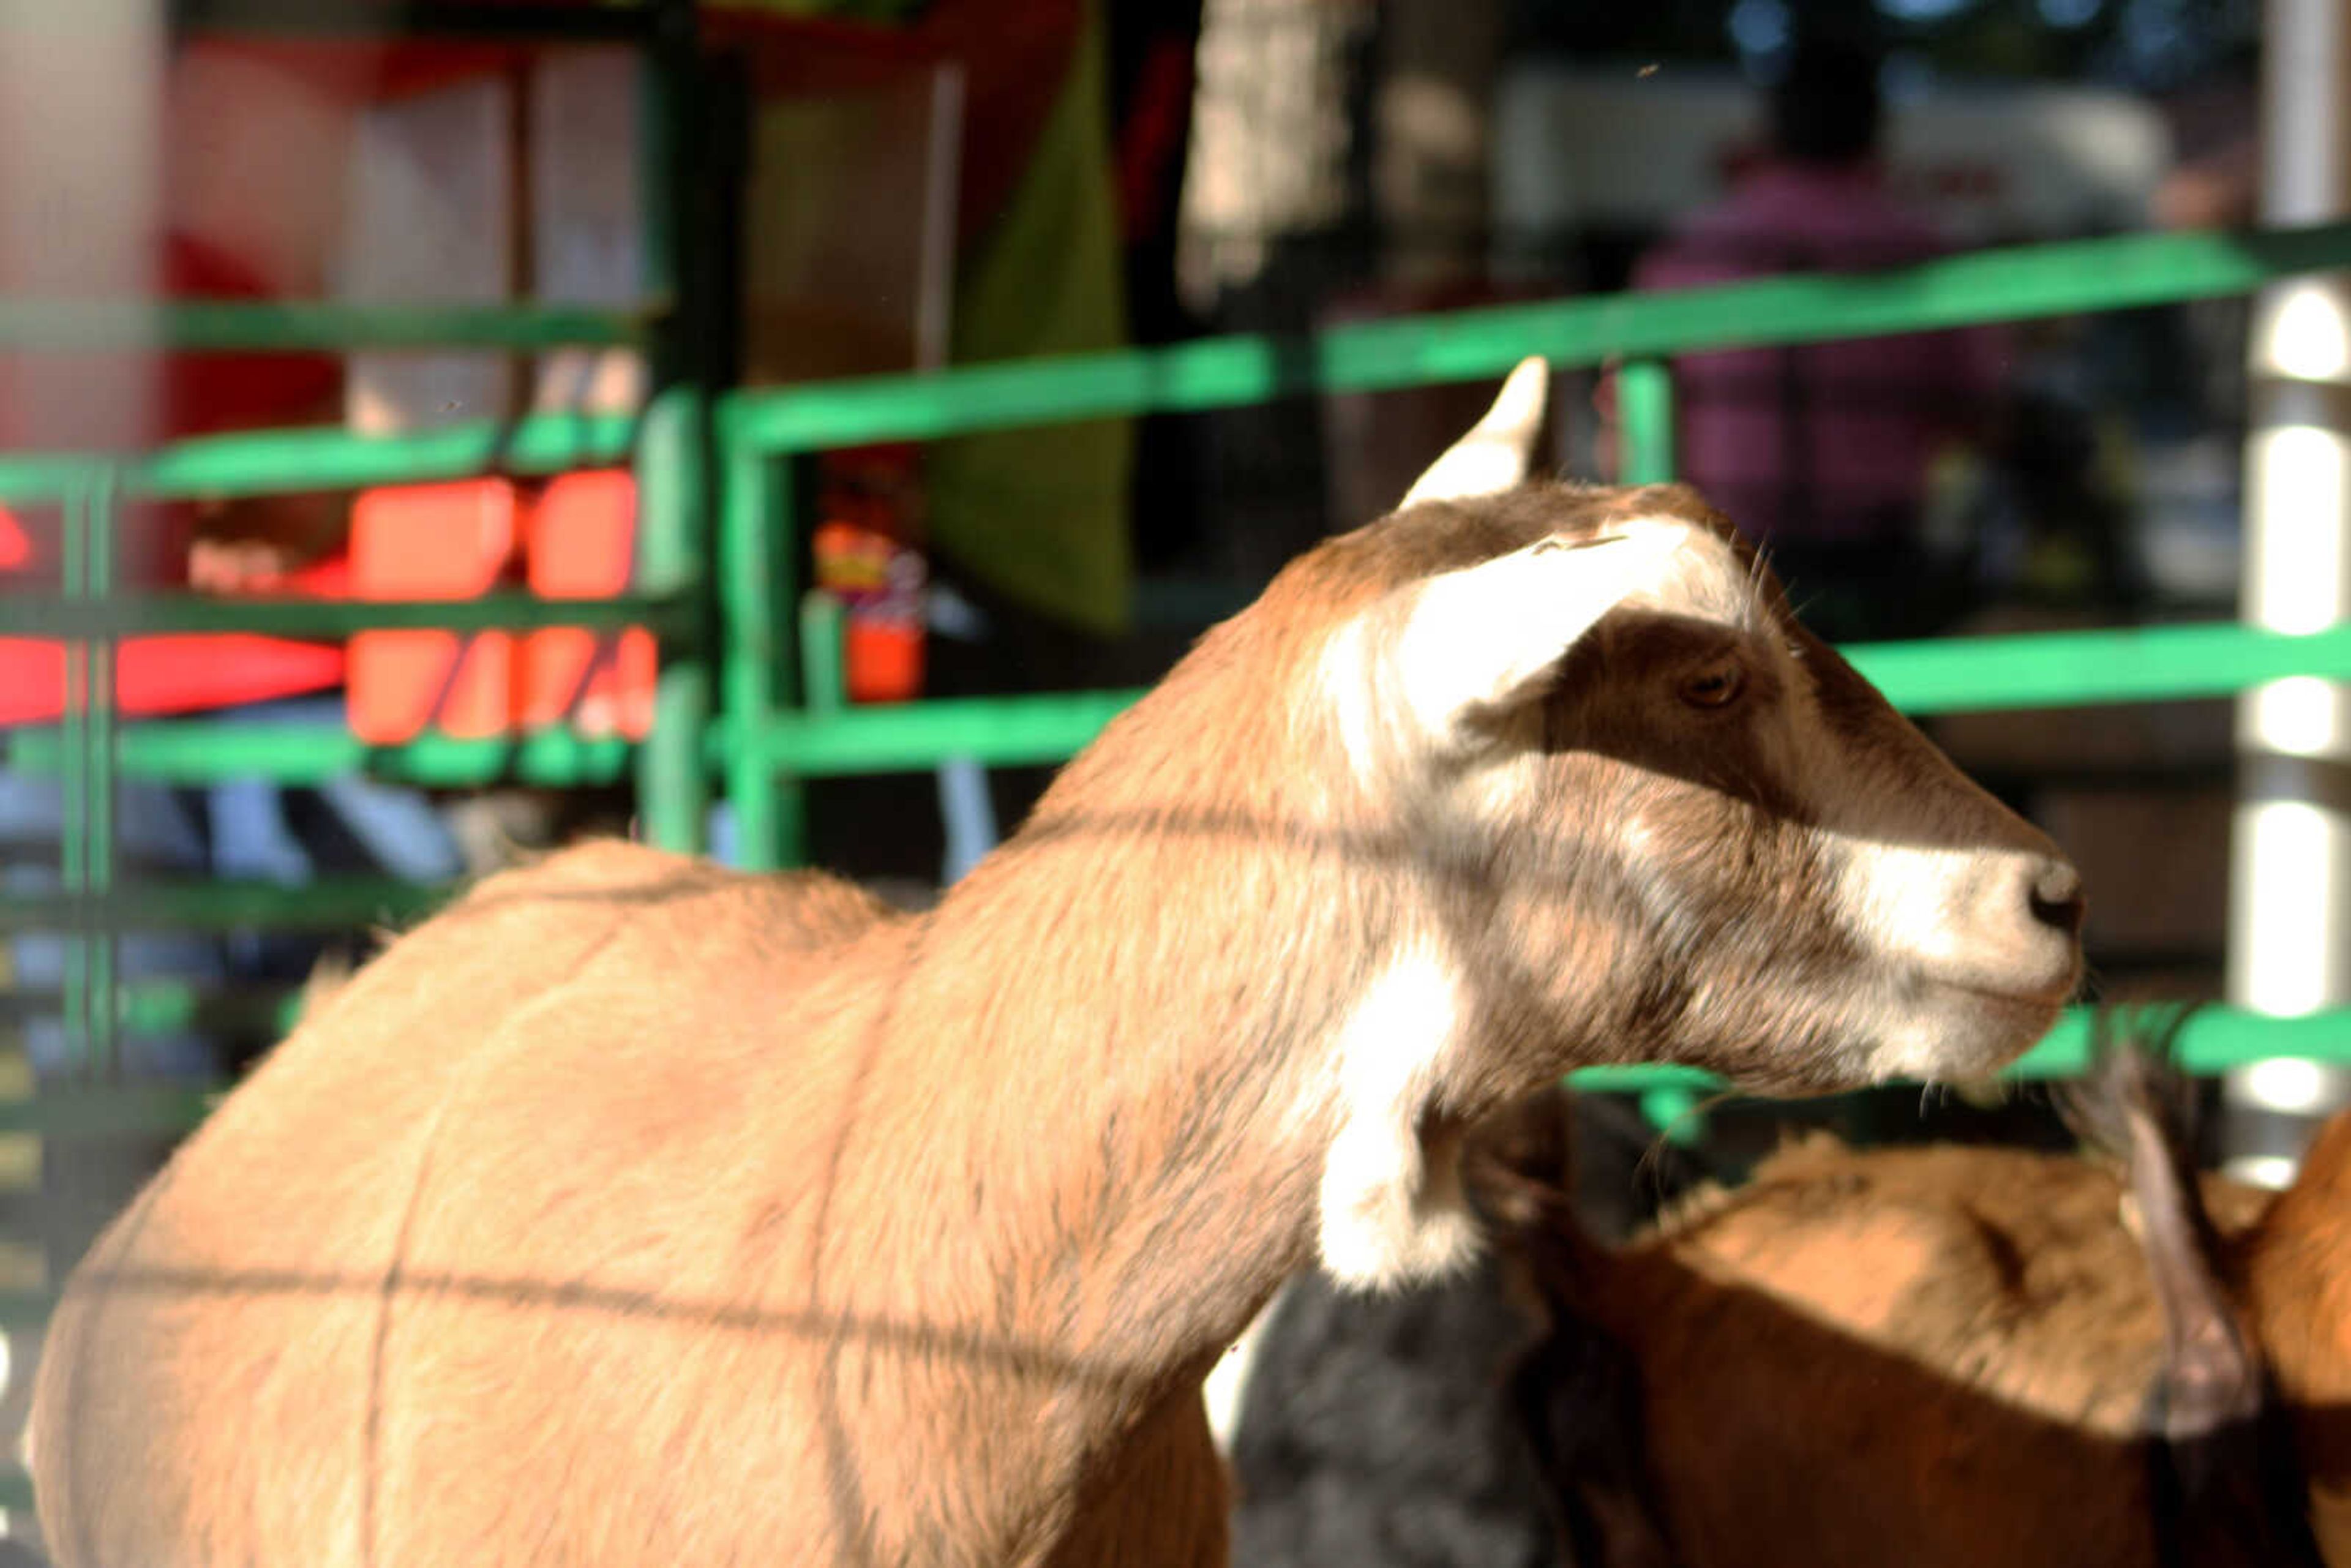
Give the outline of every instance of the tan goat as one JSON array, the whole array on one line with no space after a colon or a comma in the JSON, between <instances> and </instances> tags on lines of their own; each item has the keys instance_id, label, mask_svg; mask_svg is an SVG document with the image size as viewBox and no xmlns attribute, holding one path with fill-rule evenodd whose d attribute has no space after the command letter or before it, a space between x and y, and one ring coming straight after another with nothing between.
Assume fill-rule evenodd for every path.
<instances>
[{"instance_id":1,"label":"tan goat","mask_svg":"<svg viewBox=\"0 0 2351 1568\"><path fill-rule=\"evenodd\" d=\"M64 1568L515 1568L523 1564L1209 1564L1224 1559L1226 1496L1199 1396L1203 1374L1289 1272L1312 1260L1367 1286L1437 1274L1473 1248L1457 1160L1464 1124L1602 1052L1703 1063L1760 1088L1812 1089L1995 1069L2045 1028L2077 980L2077 879L2043 838L1966 781L1834 653L1796 626L1770 572L1690 491L1522 484L1544 398L1534 361L1396 513L1304 555L1071 764L1022 829L925 915L899 918L826 880L749 877L614 843L492 878L376 958L254 1072L109 1232L70 1281L40 1374L34 1432L42 1522Z\"/></svg>"}]
</instances>

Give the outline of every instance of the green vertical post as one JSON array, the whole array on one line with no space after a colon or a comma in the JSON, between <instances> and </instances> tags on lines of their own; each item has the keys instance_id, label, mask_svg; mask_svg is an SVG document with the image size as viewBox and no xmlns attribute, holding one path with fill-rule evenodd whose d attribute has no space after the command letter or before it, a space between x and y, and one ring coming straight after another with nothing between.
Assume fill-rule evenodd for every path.
<instances>
[{"instance_id":1,"label":"green vertical post","mask_svg":"<svg viewBox=\"0 0 2351 1568\"><path fill-rule=\"evenodd\" d=\"M799 609L800 669L805 707L811 716L828 716L839 713L845 704L845 613L840 599L829 593L813 592L804 595Z\"/></svg>"},{"instance_id":2,"label":"green vertical post","mask_svg":"<svg viewBox=\"0 0 2351 1568\"><path fill-rule=\"evenodd\" d=\"M720 510L720 589L723 657L722 691L728 749L726 760L726 791L735 814L738 863L746 869L772 871L805 859L804 791L799 782L778 780L758 742L789 676L790 638L782 632L791 572L782 555L791 537L789 475L784 460L756 448L722 419L720 430L724 486Z\"/></svg>"},{"instance_id":3,"label":"green vertical post","mask_svg":"<svg viewBox=\"0 0 2351 1568\"><path fill-rule=\"evenodd\" d=\"M640 810L649 842L682 853L703 850L709 801L706 747L711 696L707 563L707 453L703 397L692 385L679 384L660 393L648 410L638 461L640 528L637 576L644 591L689 598L696 606L696 630L685 646L664 646L656 689L653 730L636 758Z\"/></svg>"},{"instance_id":4,"label":"green vertical post","mask_svg":"<svg viewBox=\"0 0 2351 1568\"><path fill-rule=\"evenodd\" d=\"M70 928L64 934L60 998L69 1069L87 1067L91 1054L86 878L89 833L89 667L91 642L72 637L64 643L64 681L60 713L59 841L60 883L72 909ZM87 471L77 471L59 499L61 596L69 602L88 598L87 512L91 486Z\"/></svg>"},{"instance_id":5,"label":"green vertical post","mask_svg":"<svg viewBox=\"0 0 2351 1568\"><path fill-rule=\"evenodd\" d=\"M1622 447L1619 478L1625 484L1653 484L1671 481L1676 476L1674 392L1669 367L1659 360L1635 360L1623 364L1617 375Z\"/></svg>"},{"instance_id":6,"label":"green vertical post","mask_svg":"<svg viewBox=\"0 0 2351 1568\"><path fill-rule=\"evenodd\" d=\"M656 689L653 732L637 758L639 794L646 837L660 848L695 853L705 848L710 790L708 745L717 643L717 604L712 594L711 340L705 257L691 197L700 160L699 37L695 0L645 0L652 21L641 66L639 185L643 224L646 295L662 308L648 368L653 392L641 452L641 503L645 522L639 573L648 591L686 596L695 607L695 632L686 646L664 647Z\"/></svg>"},{"instance_id":7,"label":"green vertical post","mask_svg":"<svg viewBox=\"0 0 2351 1568\"><path fill-rule=\"evenodd\" d=\"M69 1053L90 1076L111 1075L117 1027L115 984L116 934L99 912L112 880L115 849L114 649L109 635L68 639L65 649L66 679L61 715L60 879L73 911L65 940L61 1000ZM110 596L112 585L116 511L120 493L120 474L111 465L102 465L78 474L68 486L61 508L61 591L70 601L99 601Z\"/></svg>"},{"instance_id":8,"label":"green vertical post","mask_svg":"<svg viewBox=\"0 0 2351 1568\"><path fill-rule=\"evenodd\" d=\"M91 913L87 974L90 1056L94 1077L112 1077L116 1071L118 935L110 916L99 914L108 904L115 862L116 726L115 645L111 635L100 634L89 644L86 842L83 871ZM101 602L113 595L117 513L122 492L120 469L109 463L93 474L83 530L87 558L85 580L90 600Z\"/></svg>"}]
</instances>

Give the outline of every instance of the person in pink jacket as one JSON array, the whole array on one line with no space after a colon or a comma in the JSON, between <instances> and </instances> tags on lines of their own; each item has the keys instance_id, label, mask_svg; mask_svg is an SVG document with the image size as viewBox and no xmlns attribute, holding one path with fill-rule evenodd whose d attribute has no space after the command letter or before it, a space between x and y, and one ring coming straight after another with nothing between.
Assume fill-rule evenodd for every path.
<instances>
[{"instance_id":1,"label":"person in pink jacket","mask_svg":"<svg viewBox=\"0 0 2351 1568\"><path fill-rule=\"evenodd\" d=\"M1937 607L1919 599L1922 561L1917 524L1932 461L1944 444L1971 442L1987 429L2001 382L2005 335L1991 328L1934 334L1692 354L1675 361L1680 474L1767 545L1795 593L1827 592L1833 637L1931 631ZM1845 43L1804 37L1768 98L1768 145L1719 204L1692 213L1636 263L1632 283L1641 290L1676 289L1787 273L1867 271L1925 261L1956 248L1949 239L1890 191L1878 159L1882 110L1873 52Z\"/></svg>"}]
</instances>

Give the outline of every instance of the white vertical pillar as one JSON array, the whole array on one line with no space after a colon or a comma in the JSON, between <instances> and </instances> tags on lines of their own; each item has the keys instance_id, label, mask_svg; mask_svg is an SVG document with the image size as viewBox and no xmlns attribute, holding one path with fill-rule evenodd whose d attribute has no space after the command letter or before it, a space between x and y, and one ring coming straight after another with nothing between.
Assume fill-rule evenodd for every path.
<instances>
[{"instance_id":1,"label":"white vertical pillar","mask_svg":"<svg viewBox=\"0 0 2351 1568\"><path fill-rule=\"evenodd\" d=\"M2246 694L2238 712L2239 780L2231 887L2228 991L2231 1002L2261 1012L2294 1016L2351 1001L2351 689L2306 677L2282 681ZM2351 281L2327 275L2290 280L2263 291L2252 311L2242 607L2248 623L2297 632L2351 619ZM2268 0L2263 35L2262 218L2265 224L2307 224L2351 213L2351 13L2337 0ZM2269 1061L2231 1074L2223 1086L2227 1169L2269 1186L2290 1180L2313 1118L2351 1099L2351 1073L2297 1061Z\"/></svg>"},{"instance_id":2,"label":"white vertical pillar","mask_svg":"<svg viewBox=\"0 0 2351 1568\"><path fill-rule=\"evenodd\" d=\"M0 293L131 301L152 294L162 202L162 45L159 0L89 0L64 8L36 0L0 0ZM135 449L153 438L153 366L137 352L99 356L0 355L1 448Z\"/></svg>"}]
</instances>

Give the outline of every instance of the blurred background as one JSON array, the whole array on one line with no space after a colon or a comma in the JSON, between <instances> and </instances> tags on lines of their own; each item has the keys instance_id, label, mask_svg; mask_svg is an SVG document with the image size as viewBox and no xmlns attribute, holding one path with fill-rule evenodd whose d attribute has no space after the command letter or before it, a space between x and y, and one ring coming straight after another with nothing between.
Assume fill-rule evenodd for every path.
<instances>
[{"instance_id":1,"label":"blurred background","mask_svg":"<svg viewBox=\"0 0 2351 1568\"><path fill-rule=\"evenodd\" d=\"M826 725L935 700L1132 690L1317 538L1376 518L1489 398L1499 364L1372 391L1281 353L1401 318L1927 265L1987 249L2324 222L2345 213L2346 26L2328 0L1654 0L1637 6L1514 0L0 0L0 874L10 893L0 955L0 1199L11 1366L0 1414L12 1434L46 1292L213 1092L277 1038L303 982L486 870L587 832L633 832L753 865L813 861L919 907L1015 825L1065 747L1021 741L987 712L917 733ZM2331 392L2349 353L2334 276L2140 305L1867 340L1673 355L1670 465L1769 544L1807 618L1842 643L2256 621L2312 632L2343 619L2342 400L2279 411L2271 380ZM2252 698L1950 711L1927 721L1952 756L2064 842L2092 888L2087 941L2099 992L2310 1016L2346 1000L2337 686L2318 682L2316 740L2277 739ZM935 417L914 377L1006 361L1150 350L1238 335L1265 342L1270 396L1117 392L1169 361L1103 360L1102 418ZM2341 1082L2296 1060L2231 1078L2212 1156L2275 1186ZM1647 477L1607 348L1562 371L1553 463L1585 478ZM2060 1136L2032 1099L1920 1107L1914 1089L1803 1111L1872 1138ZM1732 1167L1794 1113L1730 1107L1681 1129ZM2291 486L2248 495L2278 423L2317 433ZM980 401L1032 396L1019 379L972 383Z\"/></svg>"}]
</instances>

